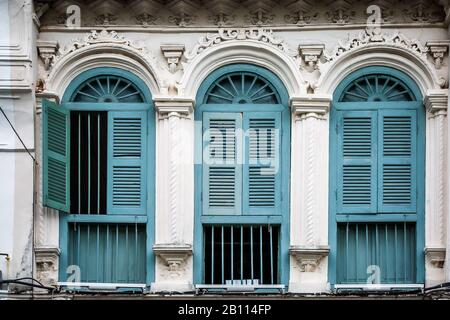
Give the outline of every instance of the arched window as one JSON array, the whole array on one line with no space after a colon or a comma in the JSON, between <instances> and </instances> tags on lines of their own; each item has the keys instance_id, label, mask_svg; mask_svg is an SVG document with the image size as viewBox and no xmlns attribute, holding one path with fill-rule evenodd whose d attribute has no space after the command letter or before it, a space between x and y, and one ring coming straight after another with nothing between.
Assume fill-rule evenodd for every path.
<instances>
[{"instance_id":1,"label":"arched window","mask_svg":"<svg viewBox=\"0 0 450 320\"><path fill-rule=\"evenodd\" d=\"M230 65L215 71L204 81L197 95L196 120L202 123L202 133L196 136L199 151L196 155L200 164L196 166L196 228L195 282L200 286L224 288L228 285L243 285L265 287L274 285L281 289L287 281L288 270L289 216L289 158L290 118L286 90L279 79L266 69L248 65Z\"/></svg>"},{"instance_id":2,"label":"arched window","mask_svg":"<svg viewBox=\"0 0 450 320\"><path fill-rule=\"evenodd\" d=\"M423 257L424 181L425 115L420 92L416 84L407 76L393 69L381 67L369 67L361 70L349 76L336 89L331 113L330 142L330 242L332 246L330 257L330 281L334 284L363 284L372 283L383 283L399 285L423 283Z\"/></svg>"},{"instance_id":3,"label":"arched window","mask_svg":"<svg viewBox=\"0 0 450 320\"><path fill-rule=\"evenodd\" d=\"M115 284L136 284L145 287L151 276L152 264L148 262L152 237L149 226L153 219L154 195L149 193L154 183L154 115L150 93L142 80L132 74L116 68L98 68L83 73L72 81L59 105L49 101L44 101L44 202L47 206L60 210L60 236L61 242L60 279L63 283L69 275L65 273L68 266L76 266L80 272L77 282L88 283L93 282Z\"/></svg>"}]
</instances>

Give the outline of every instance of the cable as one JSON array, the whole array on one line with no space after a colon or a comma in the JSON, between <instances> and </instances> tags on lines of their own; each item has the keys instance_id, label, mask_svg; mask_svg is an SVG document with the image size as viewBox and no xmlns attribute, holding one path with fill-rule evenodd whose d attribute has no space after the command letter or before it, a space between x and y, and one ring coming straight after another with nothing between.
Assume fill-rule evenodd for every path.
<instances>
[{"instance_id":1,"label":"cable","mask_svg":"<svg viewBox=\"0 0 450 320\"><path fill-rule=\"evenodd\" d=\"M14 127L5 113L2 107L0 105L0 110L3 115L11 127L16 136L19 140L24 148L32 159L33 159L34 163L36 163L36 160L29 150L26 146L21 138Z\"/></svg>"},{"instance_id":2,"label":"cable","mask_svg":"<svg viewBox=\"0 0 450 320\"><path fill-rule=\"evenodd\" d=\"M21 281L20 279L24 279L26 278L19 278L19 279L5 280L0 281L0 284L17 284L29 286L48 290L53 292L56 288L45 286L41 284L27 283L29 282ZM35 281L38 281L34 279L32 279Z\"/></svg>"}]
</instances>

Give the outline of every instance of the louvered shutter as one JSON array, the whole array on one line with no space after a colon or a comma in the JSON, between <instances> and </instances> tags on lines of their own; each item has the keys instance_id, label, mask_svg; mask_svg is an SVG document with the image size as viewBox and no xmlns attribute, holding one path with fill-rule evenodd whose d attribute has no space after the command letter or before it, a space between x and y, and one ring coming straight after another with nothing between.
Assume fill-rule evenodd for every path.
<instances>
[{"instance_id":1,"label":"louvered shutter","mask_svg":"<svg viewBox=\"0 0 450 320\"><path fill-rule=\"evenodd\" d=\"M203 122L203 214L212 215L236 215L241 214L242 170L242 153L241 148L242 144L240 140L242 127L242 115L239 113L204 113Z\"/></svg>"},{"instance_id":2,"label":"louvered shutter","mask_svg":"<svg viewBox=\"0 0 450 320\"><path fill-rule=\"evenodd\" d=\"M378 211L383 213L416 212L416 156L417 134L417 115L415 110L379 110L379 126L380 130L378 142L379 155L378 174L379 185L378 194Z\"/></svg>"},{"instance_id":3,"label":"louvered shutter","mask_svg":"<svg viewBox=\"0 0 450 320\"><path fill-rule=\"evenodd\" d=\"M43 177L43 202L45 206L66 212L69 212L70 204L70 126L69 111L48 100L43 100L43 131L44 135L43 158L44 159L43 168L44 172Z\"/></svg>"},{"instance_id":4,"label":"louvered shutter","mask_svg":"<svg viewBox=\"0 0 450 320\"><path fill-rule=\"evenodd\" d=\"M145 214L146 196L146 160L147 113L144 111L137 111L135 112L109 112L108 117L108 207L108 213L115 214Z\"/></svg>"},{"instance_id":5,"label":"louvered shutter","mask_svg":"<svg viewBox=\"0 0 450 320\"><path fill-rule=\"evenodd\" d=\"M280 153L281 135L281 113L271 112L244 113L244 124L245 140L244 149L245 159L243 169L244 187L243 199L244 215L251 214L274 215L281 214L281 157Z\"/></svg>"},{"instance_id":6,"label":"louvered shutter","mask_svg":"<svg viewBox=\"0 0 450 320\"><path fill-rule=\"evenodd\" d=\"M338 133L338 159L337 192L338 214L353 214L376 213L377 209L377 112L370 112L344 111L338 113L338 125L337 129Z\"/></svg>"}]
</instances>

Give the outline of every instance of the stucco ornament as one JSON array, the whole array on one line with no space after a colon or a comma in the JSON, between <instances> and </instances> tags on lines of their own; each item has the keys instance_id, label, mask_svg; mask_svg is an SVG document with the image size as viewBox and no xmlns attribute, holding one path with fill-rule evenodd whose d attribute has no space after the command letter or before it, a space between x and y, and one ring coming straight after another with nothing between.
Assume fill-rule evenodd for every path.
<instances>
[{"instance_id":1,"label":"stucco ornament","mask_svg":"<svg viewBox=\"0 0 450 320\"><path fill-rule=\"evenodd\" d=\"M290 57L294 59L298 57L298 51L293 49L282 39L275 36L272 30L264 29L247 29L244 28L240 29L219 29L217 33L212 34L208 34L204 37L200 38L197 44L192 49L185 53L185 57L188 61L191 60L208 48L216 46L224 42L234 40L252 40L266 43L275 47Z\"/></svg>"}]
</instances>

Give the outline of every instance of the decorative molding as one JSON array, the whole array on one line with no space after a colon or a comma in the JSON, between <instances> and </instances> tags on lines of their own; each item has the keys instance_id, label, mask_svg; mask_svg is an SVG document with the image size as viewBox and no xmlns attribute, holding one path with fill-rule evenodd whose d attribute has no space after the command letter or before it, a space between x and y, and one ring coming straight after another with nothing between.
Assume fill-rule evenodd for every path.
<instances>
[{"instance_id":1,"label":"decorative molding","mask_svg":"<svg viewBox=\"0 0 450 320\"><path fill-rule=\"evenodd\" d=\"M129 5L135 16L136 21L144 27L147 27L155 24L159 17L159 13L163 6L163 3L157 0L135 0Z\"/></svg>"},{"instance_id":2,"label":"decorative molding","mask_svg":"<svg viewBox=\"0 0 450 320\"><path fill-rule=\"evenodd\" d=\"M301 272L316 272L320 266L321 260L329 255L330 250L328 246L316 247L291 246L289 250L291 256L292 256L296 259L299 266Z\"/></svg>"},{"instance_id":3,"label":"decorative molding","mask_svg":"<svg viewBox=\"0 0 450 320\"><path fill-rule=\"evenodd\" d=\"M443 268L446 256L446 248L444 247L426 247L424 251L425 251L425 255L427 260L436 268Z\"/></svg>"},{"instance_id":4,"label":"decorative molding","mask_svg":"<svg viewBox=\"0 0 450 320\"><path fill-rule=\"evenodd\" d=\"M171 277L178 277L183 273L182 267L185 263L189 256L193 254L192 246L189 244L154 244L153 247L153 251L156 256L162 259L165 264L168 268Z\"/></svg>"},{"instance_id":5,"label":"decorative molding","mask_svg":"<svg viewBox=\"0 0 450 320\"><path fill-rule=\"evenodd\" d=\"M181 44L162 44L161 46L161 50L163 54L167 61L169 68L170 73L175 73L180 65L180 60L185 50L185 46Z\"/></svg>"},{"instance_id":6,"label":"decorative molding","mask_svg":"<svg viewBox=\"0 0 450 320\"><path fill-rule=\"evenodd\" d=\"M118 14L124 7L122 2L118 0L93 0L95 1L90 1L88 5L90 9L94 11L97 15L95 17L95 24L98 25L108 26L113 25L118 18Z\"/></svg>"},{"instance_id":7,"label":"decorative molding","mask_svg":"<svg viewBox=\"0 0 450 320\"><path fill-rule=\"evenodd\" d=\"M45 70L49 70L50 67L56 55L59 48L59 45L57 41L51 41L37 40L36 45L37 46L39 55L44 64Z\"/></svg>"},{"instance_id":8,"label":"decorative molding","mask_svg":"<svg viewBox=\"0 0 450 320\"><path fill-rule=\"evenodd\" d=\"M438 70L442 68L444 60L445 57L448 53L450 42L449 40L444 40L440 41L430 41L425 44L429 48L429 52L433 60L435 66Z\"/></svg>"},{"instance_id":9,"label":"decorative molding","mask_svg":"<svg viewBox=\"0 0 450 320\"><path fill-rule=\"evenodd\" d=\"M331 7L331 10L326 12L327 17L329 22L337 24L346 24L353 20L356 15L355 11L348 11L352 8L353 0L332 0L327 3L327 7Z\"/></svg>"},{"instance_id":10,"label":"decorative molding","mask_svg":"<svg viewBox=\"0 0 450 320\"><path fill-rule=\"evenodd\" d=\"M291 98L290 106L296 121L303 120L309 117L314 117L319 119L323 119L323 116L328 113L331 105L332 98L327 95L310 95Z\"/></svg>"},{"instance_id":11,"label":"decorative molding","mask_svg":"<svg viewBox=\"0 0 450 320\"><path fill-rule=\"evenodd\" d=\"M258 26L266 25L270 23L274 20L275 15L269 14L278 3L276 0L244 0L243 5L249 8L250 14L247 18L251 24Z\"/></svg>"},{"instance_id":12,"label":"decorative molding","mask_svg":"<svg viewBox=\"0 0 450 320\"><path fill-rule=\"evenodd\" d=\"M177 25L181 27L185 27L194 23L195 22L196 14L200 8L199 4L195 1L189 0L172 0L165 5L175 14L168 17L168 21Z\"/></svg>"},{"instance_id":13,"label":"decorative molding","mask_svg":"<svg viewBox=\"0 0 450 320\"><path fill-rule=\"evenodd\" d=\"M424 103L426 108L428 112L434 114L441 111L446 111L448 106L448 91L446 90L430 90L424 99Z\"/></svg>"},{"instance_id":14,"label":"decorative molding","mask_svg":"<svg viewBox=\"0 0 450 320\"><path fill-rule=\"evenodd\" d=\"M57 285L58 263L60 254L60 249L56 247L42 246L40 247L35 247L34 251L35 255L36 263L36 273L37 279L46 285Z\"/></svg>"},{"instance_id":15,"label":"decorative molding","mask_svg":"<svg viewBox=\"0 0 450 320\"><path fill-rule=\"evenodd\" d=\"M442 9L437 7L432 3L428 0L416 0L408 5L408 8L403 10L403 15L404 13L405 18L418 23L427 23L441 21L442 19Z\"/></svg>"},{"instance_id":16,"label":"decorative molding","mask_svg":"<svg viewBox=\"0 0 450 320\"><path fill-rule=\"evenodd\" d=\"M318 18L319 14L317 13L312 14L310 12L313 7L310 0L294 0L286 5L285 7L289 12L293 12L293 15L289 14L284 17L285 22L295 24L298 26L304 26L310 24Z\"/></svg>"},{"instance_id":17,"label":"decorative molding","mask_svg":"<svg viewBox=\"0 0 450 320\"><path fill-rule=\"evenodd\" d=\"M222 27L233 24L235 20L235 16L233 13L237 7L238 8L239 4L237 0L207 0L204 4L208 11L213 14L208 18L213 24L219 27Z\"/></svg>"},{"instance_id":18,"label":"decorative molding","mask_svg":"<svg viewBox=\"0 0 450 320\"><path fill-rule=\"evenodd\" d=\"M349 52L361 47L369 45L373 43L381 43L384 45L399 47L408 50L426 62L426 56L428 52L428 48L426 46L422 45L420 41L409 39L404 35L396 31L393 35L383 34L377 34L370 32L366 29L356 36L350 36L345 40L339 40L337 46L329 53L325 52L324 55L326 58L327 62L332 62L336 60L345 53Z\"/></svg>"},{"instance_id":19,"label":"decorative molding","mask_svg":"<svg viewBox=\"0 0 450 320\"><path fill-rule=\"evenodd\" d=\"M255 30L242 28L243 29L219 29L218 33L210 34L200 38L197 43L192 49L185 53L185 57L187 60L191 60L204 51L209 48L219 45L224 42L234 40L252 40L266 43L275 47L290 57L294 59L298 57L298 52L290 48L288 44L282 39L276 37L272 30L260 29Z\"/></svg>"},{"instance_id":20,"label":"decorative molding","mask_svg":"<svg viewBox=\"0 0 450 320\"><path fill-rule=\"evenodd\" d=\"M309 72L313 72L313 71L318 69L318 63L320 58L321 58L325 48L325 44L300 44L299 47L300 56L302 57L303 61L302 68L308 71Z\"/></svg>"},{"instance_id":21,"label":"decorative molding","mask_svg":"<svg viewBox=\"0 0 450 320\"><path fill-rule=\"evenodd\" d=\"M193 111L194 106L195 102L193 99L189 98L180 97L162 96L155 96L153 99L156 111L160 114L160 119L165 119L169 114L173 114L171 116L177 115L181 117L186 117L190 115Z\"/></svg>"}]
</instances>

